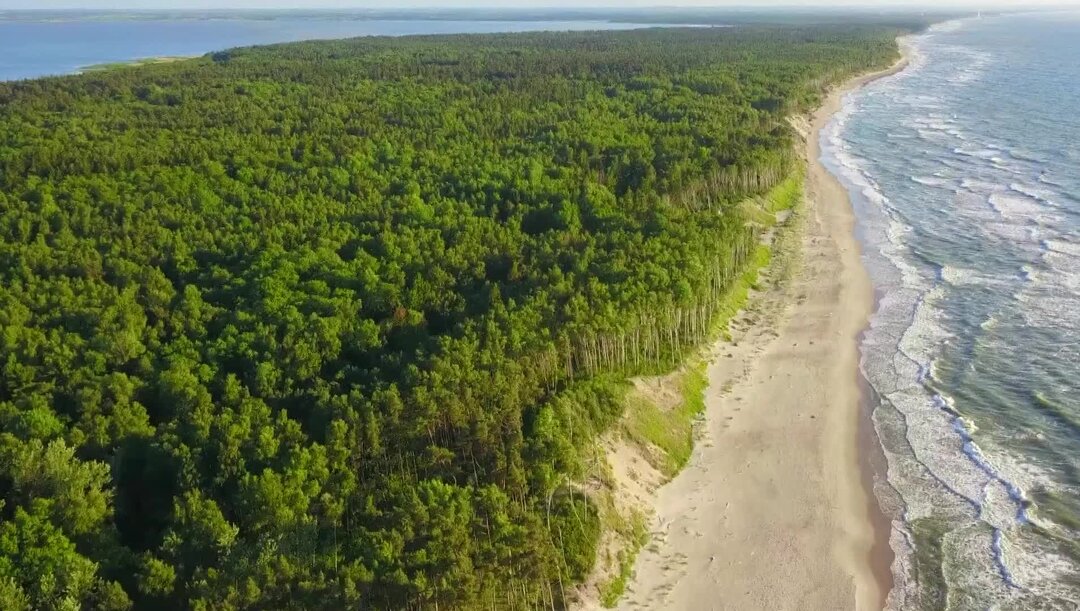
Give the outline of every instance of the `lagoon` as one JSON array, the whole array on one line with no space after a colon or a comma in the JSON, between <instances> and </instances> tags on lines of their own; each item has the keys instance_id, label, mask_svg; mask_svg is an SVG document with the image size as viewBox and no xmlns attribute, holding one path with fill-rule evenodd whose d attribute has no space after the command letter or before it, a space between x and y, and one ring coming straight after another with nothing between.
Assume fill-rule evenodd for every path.
<instances>
[{"instance_id":1,"label":"lagoon","mask_svg":"<svg viewBox=\"0 0 1080 611\"><path fill-rule=\"evenodd\" d=\"M165 56L196 56L225 48L316 39L333 39L363 36L396 36L430 34L517 32L524 31L569 31L634 29L659 25L584 19L477 19L407 18L379 19L353 15L262 11L221 15L186 13L142 15L136 14L26 12L0 14L0 80L15 80L73 73L91 65Z\"/></svg>"}]
</instances>

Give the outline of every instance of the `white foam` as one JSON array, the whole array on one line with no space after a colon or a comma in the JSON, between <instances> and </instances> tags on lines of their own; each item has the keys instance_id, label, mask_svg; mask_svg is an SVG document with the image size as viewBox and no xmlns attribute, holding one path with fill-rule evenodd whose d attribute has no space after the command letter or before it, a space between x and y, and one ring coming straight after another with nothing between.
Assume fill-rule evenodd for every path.
<instances>
[{"instance_id":1,"label":"white foam","mask_svg":"<svg viewBox=\"0 0 1080 611\"><path fill-rule=\"evenodd\" d=\"M1040 603L1053 597L1063 602L1061 609L1080 608L1080 592L1064 584L1077 580L1080 576L1076 566L1056 552L1028 537L1016 536L1016 532L1007 532L1001 543L1002 552L1005 557L1011 559L1010 566L1014 580L1024 586L1026 592L1012 593L1014 597L1027 598L1026 604L1021 603L1017 608L1038 608Z\"/></svg>"},{"instance_id":2,"label":"white foam","mask_svg":"<svg viewBox=\"0 0 1080 611\"><path fill-rule=\"evenodd\" d=\"M987 160L997 159L998 151L988 148L978 149L970 149L959 147L952 149L955 154Z\"/></svg>"},{"instance_id":3,"label":"white foam","mask_svg":"<svg viewBox=\"0 0 1080 611\"><path fill-rule=\"evenodd\" d=\"M995 183L980 180L971 178L964 178L961 183L961 188L976 192L982 192L987 193L1002 190L1004 187Z\"/></svg>"},{"instance_id":4,"label":"white foam","mask_svg":"<svg viewBox=\"0 0 1080 611\"><path fill-rule=\"evenodd\" d=\"M934 142L938 142L946 140L947 134L937 131L921 128L917 128L916 131L919 138L925 141Z\"/></svg>"},{"instance_id":5,"label":"white foam","mask_svg":"<svg viewBox=\"0 0 1080 611\"><path fill-rule=\"evenodd\" d=\"M1016 295L1016 300L1022 304L1021 313L1026 323L1030 326L1059 331L1063 329L1080 329L1080 299L1071 295L1056 295L1038 291L1027 291Z\"/></svg>"},{"instance_id":6,"label":"white foam","mask_svg":"<svg viewBox=\"0 0 1080 611\"><path fill-rule=\"evenodd\" d=\"M1040 243L1038 231L1036 227L1023 224L1004 222L989 222L981 225L981 228L988 237L1003 240L1017 245L1022 244L1036 246Z\"/></svg>"},{"instance_id":7,"label":"white foam","mask_svg":"<svg viewBox=\"0 0 1080 611\"><path fill-rule=\"evenodd\" d=\"M962 28L965 24L963 19L955 19L931 25L927 30L928 33L933 34L949 33L954 32Z\"/></svg>"},{"instance_id":8,"label":"white foam","mask_svg":"<svg viewBox=\"0 0 1080 611\"><path fill-rule=\"evenodd\" d=\"M875 223L860 226L867 234L867 257L885 262L874 280L883 293L863 341L862 371L882 399L884 406L872 415L887 458L887 479L900 497L905 521L931 516L968 521L973 527L950 532L953 559L971 555L974 571L966 570L961 578L972 580L978 592L1006 595L1015 588L1013 566L1004 545L1007 531L1017 525L1023 493L997 470L995 461L978 447L970 435L974 424L958 418L948 396L932 394L925 385L932 374L937 353L953 339L941 322L938 301L945 295L943 286L984 285L1006 281L967 267L943 266L939 271L920 262L906 246L911 227L866 169L867 164L845 142L843 133L861 98L851 96L824 132L823 159L865 206ZM965 178L951 201L951 214L979 219L973 226L985 227L996 239L1028 243L1039 253L1039 235L1025 217L1047 213L1041 202L1018 193L1010 200L1007 187L973 177L974 170L1008 162L999 146L946 146L961 158L941 158L936 162L951 169L942 170ZM933 96L907 95L901 100L911 112L923 111L906 125L933 148L966 137L953 117L940 112L941 100ZM902 522L896 522L890 541L897 557L893 567L896 587L888 604L902 608L909 595L910 535ZM951 187L957 183L946 176L928 175L923 168L908 177L912 182L932 188ZM961 72L961 81L978 79L988 59L974 54Z\"/></svg>"},{"instance_id":9,"label":"white foam","mask_svg":"<svg viewBox=\"0 0 1080 611\"><path fill-rule=\"evenodd\" d=\"M1015 159L1037 163L1045 163L1045 160L1035 153L1024 149L1016 148L1012 148L1007 151L1009 155Z\"/></svg>"},{"instance_id":10,"label":"white foam","mask_svg":"<svg viewBox=\"0 0 1080 611\"><path fill-rule=\"evenodd\" d=\"M1036 186L1018 182L1014 182L1009 184L1009 189L1024 196L1029 197L1047 205L1056 206L1055 199L1057 195L1054 191Z\"/></svg>"},{"instance_id":11,"label":"white foam","mask_svg":"<svg viewBox=\"0 0 1080 611\"><path fill-rule=\"evenodd\" d=\"M933 177L911 176L910 178L912 181L925 186L936 187L943 187L951 184L951 181L938 177Z\"/></svg>"},{"instance_id":12,"label":"white foam","mask_svg":"<svg viewBox=\"0 0 1080 611\"><path fill-rule=\"evenodd\" d=\"M976 269L948 265L944 265L940 271L940 276L943 281L954 286L1000 286L1006 284L1008 280L996 275L986 274Z\"/></svg>"},{"instance_id":13,"label":"white foam","mask_svg":"<svg viewBox=\"0 0 1080 611\"><path fill-rule=\"evenodd\" d=\"M1078 255L1072 254L1050 249L1043 253L1042 259L1047 269L1046 273L1037 270L1032 273L1032 280L1035 284L1047 287L1051 292L1061 296L1074 298L1080 307L1080 261Z\"/></svg>"},{"instance_id":14,"label":"white foam","mask_svg":"<svg viewBox=\"0 0 1080 611\"><path fill-rule=\"evenodd\" d=\"M1064 239L1046 239L1043 243L1049 251L1075 259L1080 257L1080 243L1075 242ZM1079 262L1070 261L1073 266ZM1075 266L1071 271L1076 271Z\"/></svg>"},{"instance_id":15,"label":"white foam","mask_svg":"<svg viewBox=\"0 0 1080 611\"><path fill-rule=\"evenodd\" d=\"M949 586L964 592L965 609L988 609L1012 596L1012 575L1001 566L996 531L977 524L951 530L941 539L945 564L942 568Z\"/></svg>"},{"instance_id":16,"label":"white foam","mask_svg":"<svg viewBox=\"0 0 1080 611\"><path fill-rule=\"evenodd\" d=\"M975 136L980 133L967 118L957 119L941 97L927 94L928 88L898 87L882 82L847 97L841 110L823 132L822 158L848 188L859 211L864 252L881 296L863 340L861 365L865 376L883 401L872 415L887 461L886 483L875 487L884 508L895 520L889 542L895 553L889 608L905 608L915 600L911 537L906 525L912 520L930 516L948 521L945 579L981 607L1021 600L1032 584L1038 585L1029 556L1011 543L1024 520L1025 486L1032 483L991 449L984 451L972 437L976 423L959 415L949 396L932 392L936 357L952 342L939 301L955 287L1006 286L1011 292L1018 279L1013 275L981 271L978 261L935 268L910 249L912 226L905 220L923 212L896 194L883 190L866 168L881 167L891 182L905 177L917 185L946 191L921 205L941 209L942 227L920 227L930 239L945 241L979 239L979 229L995 242L987 251L991 257L998 248L1031 253L1022 260L1046 259L1039 269L1057 269L1073 256L1070 240L1060 250L1042 241L1059 239L1051 224L1061 212L1050 195L1030 188L1034 178L1030 162L1008 148ZM844 133L860 106L877 108L901 119L901 127L878 128L888 141L914 149L905 163L846 142ZM992 59L988 54L948 47L958 65L945 76L933 72L925 76L951 85L954 73L962 84L980 78ZM920 60L897 78L912 78L929 65L920 49ZM912 187L896 193L927 197L930 192ZM1001 323L992 314L982 323L985 329ZM914 134L926 142L902 143Z\"/></svg>"},{"instance_id":17,"label":"white foam","mask_svg":"<svg viewBox=\"0 0 1080 611\"><path fill-rule=\"evenodd\" d=\"M1045 213L1045 208L1035 199L1025 195L997 191L990 194L989 199L990 204L1003 218L1024 219L1036 219Z\"/></svg>"},{"instance_id":18,"label":"white foam","mask_svg":"<svg viewBox=\"0 0 1080 611\"><path fill-rule=\"evenodd\" d=\"M1021 458L1006 448L996 444L989 450L992 450L996 467L998 471L1017 484L1021 489L1030 490L1042 489L1047 490L1054 490L1058 488L1052 476L1045 470ZM1037 515L1029 511L1028 520L1038 521Z\"/></svg>"},{"instance_id":19,"label":"white foam","mask_svg":"<svg viewBox=\"0 0 1080 611\"><path fill-rule=\"evenodd\" d=\"M1063 219L1051 208L1045 205L1035 198L1015 192L996 191L988 196L988 202L1004 219L1012 221L1023 221L1045 223L1056 223Z\"/></svg>"},{"instance_id":20,"label":"white foam","mask_svg":"<svg viewBox=\"0 0 1080 611\"><path fill-rule=\"evenodd\" d=\"M1064 186L1060 181L1056 180L1050 176L1047 172L1040 173L1039 180L1040 182L1059 188Z\"/></svg>"}]
</instances>

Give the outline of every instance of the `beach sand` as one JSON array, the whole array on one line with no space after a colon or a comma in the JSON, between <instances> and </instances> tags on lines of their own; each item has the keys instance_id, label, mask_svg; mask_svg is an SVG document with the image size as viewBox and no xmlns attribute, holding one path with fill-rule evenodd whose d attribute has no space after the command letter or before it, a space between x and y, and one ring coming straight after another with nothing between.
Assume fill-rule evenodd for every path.
<instances>
[{"instance_id":1,"label":"beach sand","mask_svg":"<svg viewBox=\"0 0 1080 611\"><path fill-rule=\"evenodd\" d=\"M867 485L864 412L858 365L858 336L865 327L873 305L873 292L854 233L855 216L845 190L819 162L818 133L841 104L842 93L902 68L903 61L889 70L856 78L832 93L803 129L808 132L804 151L809 163L799 233L791 237L799 252L785 282L766 277L750 308L732 324L732 341L718 341L712 348L705 416L693 457L683 472L657 491L651 541L641 553L619 609L841 610L882 608L890 585L887 533Z\"/></svg>"}]
</instances>

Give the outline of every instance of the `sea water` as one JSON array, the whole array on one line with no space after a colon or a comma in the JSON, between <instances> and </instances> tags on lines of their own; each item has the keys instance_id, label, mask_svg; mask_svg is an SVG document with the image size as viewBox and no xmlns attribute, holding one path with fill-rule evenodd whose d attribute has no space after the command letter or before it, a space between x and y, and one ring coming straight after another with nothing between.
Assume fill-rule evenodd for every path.
<instances>
[{"instance_id":1,"label":"sea water","mask_svg":"<svg viewBox=\"0 0 1080 611\"><path fill-rule=\"evenodd\" d=\"M113 16L109 14L89 13L59 14L44 11L39 17L25 11L8 15L0 11L0 81L66 74L97 64L167 56L187 57L234 47L317 39L331 39L373 35L386 36L433 34L632 29L658 25L594 20L464 20L438 19L387 19L343 18L338 15L322 17L316 11L299 18L291 12L266 11L213 18L201 13L179 13L171 17Z\"/></svg>"},{"instance_id":2,"label":"sea water","mask_svg":"<svg viewBox=\"0 0 1080 611\"><path fill-rule=\"evenodd\" d=\"M875 493L891 523L894 588L888 601L893 609L1080 609L1080 13L1005 16L948 22L910 40L910 67L848 95L842 109L822 133L822 160L850 191L859 221L857 230L878 296L876 311L862 341L862 370L876 394L872 417L888 466L876 480Z\"/></svg>"}]
</instances>

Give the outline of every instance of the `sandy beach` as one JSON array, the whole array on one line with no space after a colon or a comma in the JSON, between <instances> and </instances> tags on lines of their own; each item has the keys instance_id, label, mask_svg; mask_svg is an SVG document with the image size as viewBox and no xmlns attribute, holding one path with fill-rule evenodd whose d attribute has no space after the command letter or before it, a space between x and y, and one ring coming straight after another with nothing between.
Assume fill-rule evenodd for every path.
<instances>
[{"instance_id":1,"label":"sandy beach","mask_svg":"<svg viewBox=\"0 0 1080 611\"><path fill-rule=\"evenodd\" d=\"M858 338L872 310L873 294L854 233L855 216L845 190L819 162L818 133L840 106L843 93L903 68L903 60L888 70L855 78L831 94L809 121L802 121L808 165L806 195L788 269L766 277L751 306L732 325L732 341L718 341L711 349L705 419L694 455L684 471L657 492L651 542L641 553L620 609L821 609L881 609L889 589L889 548L867 482L865 453L860 443L860 429L865 423L858 365Z\"/></svg>"}]
</instances>

